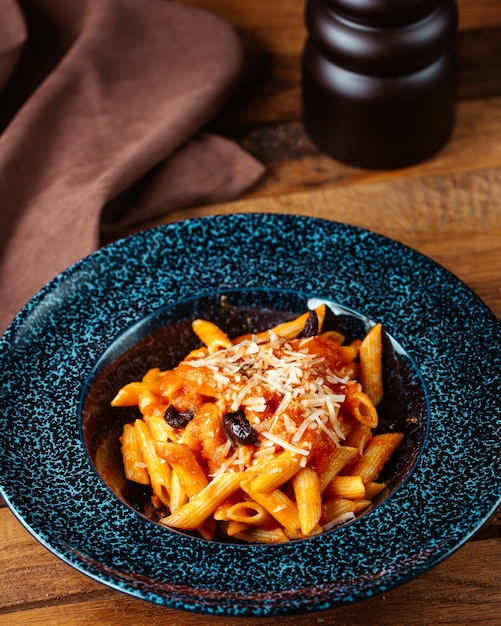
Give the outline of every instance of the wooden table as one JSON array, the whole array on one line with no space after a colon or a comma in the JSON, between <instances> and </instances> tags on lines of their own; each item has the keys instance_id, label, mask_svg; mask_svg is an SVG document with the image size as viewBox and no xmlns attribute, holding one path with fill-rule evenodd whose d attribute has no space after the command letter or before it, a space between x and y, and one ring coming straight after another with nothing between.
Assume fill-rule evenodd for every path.
<instances>
[{"instance_id":1,"label":"wooden table","mask_svg":"<svg viewBox=\"0 0 501 626\"><path fill-rule=\"evenodd\" d=\"M323 217L366 227L410 245L438 261L466 282L501 319L501 0L458 0L460 15L459 57L460 63L458 118L452 141L435 158L417 166L392 172L366 171L341 164L319 153L306 137L301 123L299 58L304 39L303 4L300 0L183 0L187 3L207 8L236 25L257 53L258 72L252 84L217 125L217 129L238 140L267 166L266 176L244 197L228 204L188 210L168 217L166 221L205 214L256 211L296 213ZM309 615L278 618L214 618L162 608L118 593L81 575L49 553L28 534L5 506L0 507L0 622L5 626L12 624L141 624L227 626L290 624L382 625L501 624L501 519L499 515L474 538L443 563L417 579L379 597L355 605Z\"/></svg>"}]
</instances>

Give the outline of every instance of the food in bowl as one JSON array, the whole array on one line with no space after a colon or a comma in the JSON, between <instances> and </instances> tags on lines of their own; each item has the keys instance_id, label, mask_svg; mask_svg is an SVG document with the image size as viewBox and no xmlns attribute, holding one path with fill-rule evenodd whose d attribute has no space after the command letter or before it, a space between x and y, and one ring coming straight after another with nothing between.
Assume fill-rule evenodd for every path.
<instances>
[{"instance_id":1,"label":"food in bowl","mask_svg":"<svg viewBox=\"0 0 501 626\"><path fill-rule=\"evenodd\" d=\"M231 338L211 320L194 319L191 328L202 342L173 369L150 368L139 381L130 381L119 390L112 402L112 407L138 406L141 416L124 425L120 440L126 480L151 488L150 504L161 524L181 531L194 532L206 539L219 539L258 543L276 543L312 537L344 523L371 507L374 498L386 488L388 482L378 480L382 470L405 436L401 431L374 433L378 425L378 406L384 395L382 357L384 332L380 323L373 325L364 337L348 341L340 330L323 329L326 312L325 304L264 331Z\"/></svg>"}]
</instances>

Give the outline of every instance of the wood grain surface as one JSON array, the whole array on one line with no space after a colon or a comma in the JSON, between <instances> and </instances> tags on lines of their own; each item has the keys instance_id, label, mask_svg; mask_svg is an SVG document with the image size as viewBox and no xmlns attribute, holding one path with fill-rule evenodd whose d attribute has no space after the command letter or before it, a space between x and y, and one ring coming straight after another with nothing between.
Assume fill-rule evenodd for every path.
<instances>
[{"instance_id":1,"label":"wood grain surface","mask_svg":"<svg viewBox=\"0 0 501 626\"><path fill-rule=\"evenodd\" d=\"M167 216L163 223L192 216L236 212L283 212L317 216L363 226L411 246L439 262L468 284L501 320L501 0L459 0L459 75L457 121L452 139L442 151L427 162L408 168L387 172L362 170L339 163L318 152L304 133L301 120L300 57L305 35L303 19L304 3L297 0L183 0L188 4L205 8L230 21L245 38L254 56L255 71L244 91L211 126L237 140L267 166L264 178L240 200L222 205L194 208ZM394 626L409 625L499 625L501 621L501 521L499 512L477 535L434 569L390 592L358 604L325 612L277 618L219 618L180 612L148 604L108 588L69 567L37 543L0 500L0 621L1 625L134 624L246 626L301 625L305 624Z\"/></svg>"},{"instance_id":2,"label":"wood grain surface","mask_svg":"<svg viewBox=\"0 0 501 626\"><path fill-rule=\"evenodd\" d=\"M500 612L500 596L499 565L501 561L501 539L488 538L468 543L445 561L426 574L396 589L353 606L342 607L334 610L303 615L274 618L224 618L180 612L150 604L111 590L81 574L58 560L32 538L6 508L0 511L0 600L2 625L35 624L71 625L102 624L161 624L165 626L264 626L302 624L319 624L389 626L451 624L458 625L467 624L498 625Z\"/></svg>"}]
</instances>

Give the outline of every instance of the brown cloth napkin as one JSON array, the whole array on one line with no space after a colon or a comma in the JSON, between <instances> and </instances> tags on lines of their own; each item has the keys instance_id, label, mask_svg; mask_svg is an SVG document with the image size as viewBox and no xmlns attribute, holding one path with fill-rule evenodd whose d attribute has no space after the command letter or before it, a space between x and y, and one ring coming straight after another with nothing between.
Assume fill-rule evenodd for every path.
<instances>
[{"instance_id":1,"label":"brown cloth napkin","mask_svg":"<svg viewBox=\"0 0 501 626\"><path fill-rule=\"evenodd\" d=\"M228 201L244 191L263 174L263 167L234 142L203 130L240 85L246 70L246 49L231 26L211 13L166 0L0 0L0 333L30 297L59 272L98 247L102 231L111 236L120 229L190 205Z\"/></svg>"}]
</instances>

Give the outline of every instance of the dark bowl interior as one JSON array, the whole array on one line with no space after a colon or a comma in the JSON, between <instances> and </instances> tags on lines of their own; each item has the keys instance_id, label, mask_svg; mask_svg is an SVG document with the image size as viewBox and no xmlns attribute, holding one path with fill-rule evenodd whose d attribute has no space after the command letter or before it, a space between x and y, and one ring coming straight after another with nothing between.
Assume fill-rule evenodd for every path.
<instances>
[{"instance_id":1,"label":"dark bowl interior","mask_svg":"<svg viewBox=\"0 0 501 626\"><path fill-rule=\"evenodd\" d=\"M97 473L122 502L155 521L155 516L148 506L150 495L149 488L127 481L124 475L119 440L124 425L141 416L137 407L112 408L110 402L120 388L128 382L141 379L148 369L158 366L161 370L174 368L200 342L191 329L192 319L203 318L215 322L231 337L250 332L257 332L294 317L307 309L307 296L291 292L281 291L272 292L255 290L228 292L199 297L163 308L134 326L113 342L95 365L82 395L81 408L82 435L87 451ZM389 335L384 333L383 362L385 395L378 409L380 419L377 432L401 431L405 433L404 442L391 458L379 479L390 482L375 504L390 495L407 477L416 463L425 440L428 421L428 411L426 395L422 380L413 361ZM367 320L355 312L340 309L334 304L335 315L329 308L323 329L338 329L344 332L348 341L363 337L367 331Z\"/></svg>"}]
</instances>

